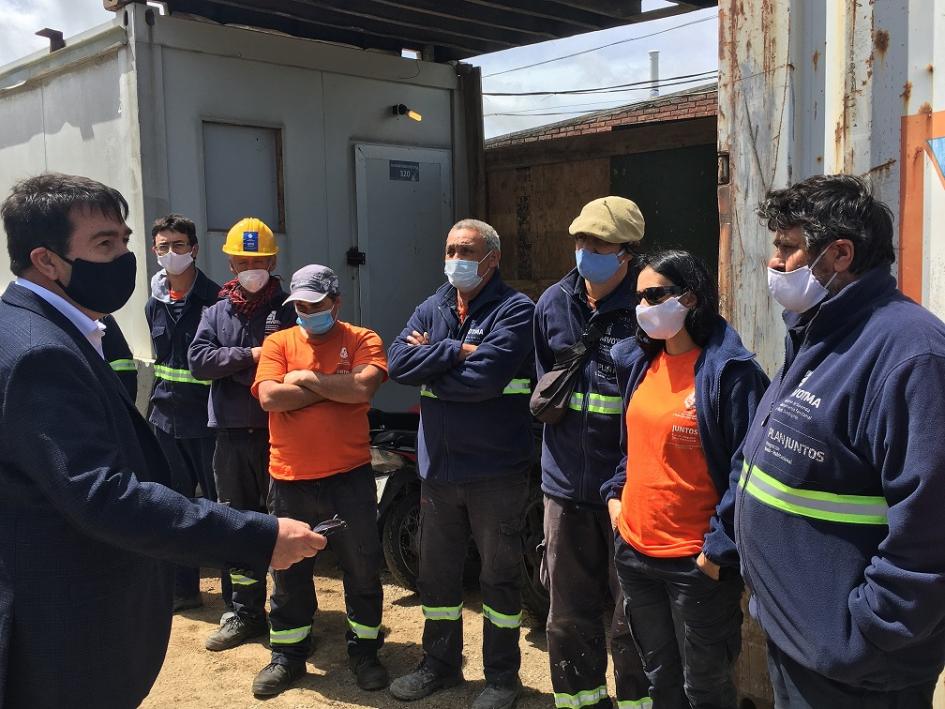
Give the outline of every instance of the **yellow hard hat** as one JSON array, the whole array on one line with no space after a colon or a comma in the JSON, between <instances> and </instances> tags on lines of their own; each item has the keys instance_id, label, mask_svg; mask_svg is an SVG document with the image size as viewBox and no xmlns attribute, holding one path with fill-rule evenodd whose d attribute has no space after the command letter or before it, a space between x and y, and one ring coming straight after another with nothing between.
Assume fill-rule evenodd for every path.
<instances>
[{"instance_id":1,"label":"yellow hard hat","mask_svg":"<svg viewBox=\"0 0 945 709\"><path fill-rule=\"evenodd\" d=\"M229 231L222 249L224 253L234 256L272 256L278 254L278 247L272 230L260 219L253 217L240 219Z\"/></svg>"}]
</instances>

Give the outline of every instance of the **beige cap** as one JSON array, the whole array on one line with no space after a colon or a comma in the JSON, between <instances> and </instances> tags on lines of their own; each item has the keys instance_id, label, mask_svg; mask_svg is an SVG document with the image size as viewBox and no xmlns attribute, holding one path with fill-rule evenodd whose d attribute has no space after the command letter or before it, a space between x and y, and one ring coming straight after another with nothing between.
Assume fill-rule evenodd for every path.
<instances>
[{"instance_id":1,"label":"beige cap","mask_svg":"<svg viewBox=\"0 0 945 709\"><path fill-rule=\"evenodd\" d=\"M631 200L616 196L608 196L593 200L585 205L569 227L569 233L573 236L579 234L589 235L610 243L635 243L641 241L644 235L645 222L639 207Z\"/></svg>"}]
</instances>

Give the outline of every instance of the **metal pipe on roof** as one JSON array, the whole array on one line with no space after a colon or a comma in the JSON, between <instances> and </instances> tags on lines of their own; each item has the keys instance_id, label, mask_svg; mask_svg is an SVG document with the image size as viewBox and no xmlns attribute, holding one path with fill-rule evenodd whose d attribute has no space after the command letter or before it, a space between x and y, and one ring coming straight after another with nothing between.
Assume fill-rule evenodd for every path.
<instances>
[{"instance_id":1,"label":"metal pipe on roof","mask_svg":"<svg viewBox=\"0 0 945 709\"><path fill-rule=\"evenodd\" d=\"M650 96L654 97L659 95L659 50L652 50L649 52L650 62L650 78L652 85Z\"/></svg>"}]
</instances>

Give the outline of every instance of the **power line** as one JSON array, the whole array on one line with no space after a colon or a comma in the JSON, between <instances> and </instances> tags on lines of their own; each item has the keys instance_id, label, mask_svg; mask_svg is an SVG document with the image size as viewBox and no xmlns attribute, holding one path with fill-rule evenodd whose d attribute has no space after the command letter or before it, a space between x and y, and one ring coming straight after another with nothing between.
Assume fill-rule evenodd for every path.
<instances>
[{"instance_id":1,"label":"power line","mask_svg":"<svg viewBox=\"0 0 945 709\"><path fill-rule=\"evenodd\" d=\"M679 75L665 78L657 81L647 80L609 86L580 89L522 92L483 92L483 97L517 97L563 95L586 95L648 89L702 82L717 74L717 70L713 69L695 74Z\"/></svg>"},{"instance_id":2,"label":"power line","mask_svg":"<svg viewBox=\"0 0 945 709\"><path fill-rule=\"evenodd\" d=\"M537 62L483 75L483 78L488 78L538 66L540 66L589 53L614 46L627 43L641 40L663 34L689 26L716 20L717 16L714 15L674 26L662 30L617 41L565 55Z\"/></svg>"}]
</instances>

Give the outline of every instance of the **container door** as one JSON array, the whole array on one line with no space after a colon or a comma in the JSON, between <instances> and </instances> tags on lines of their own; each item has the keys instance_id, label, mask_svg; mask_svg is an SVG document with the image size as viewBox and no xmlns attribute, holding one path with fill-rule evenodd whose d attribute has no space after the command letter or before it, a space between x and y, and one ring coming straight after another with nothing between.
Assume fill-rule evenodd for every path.
<instances>
[{"instance_id":1,"label":"container door","mask_svg":"<svg viewBox=\"0 0 945 709\"><path fill-rule=\"evenodd\" d=\"M443 258L446 235L453 221L451 156L448 150L365 144L355 144L357 213L357 243L349 254L349 263L360 261L358 282L361 324L378 332L387 347L401 331L415 308L444 282ZM418 389L387 382L379 390L373 405L386 411L404 411L419 404Z\"/></svg>"}]
</instances>

